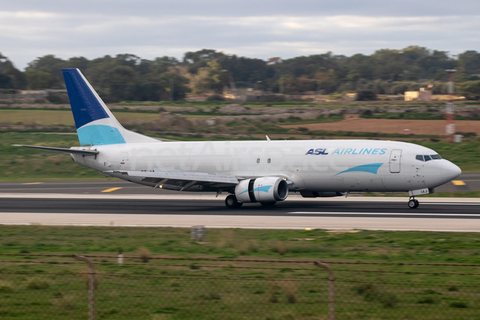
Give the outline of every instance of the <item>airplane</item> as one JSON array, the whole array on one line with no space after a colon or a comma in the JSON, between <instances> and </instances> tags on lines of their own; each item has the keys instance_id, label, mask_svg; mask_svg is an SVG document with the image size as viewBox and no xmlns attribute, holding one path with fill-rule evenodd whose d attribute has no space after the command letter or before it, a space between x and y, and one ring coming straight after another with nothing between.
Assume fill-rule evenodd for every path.
<instances>
[{"instance_id":1,"label":"airplane","mask_svg":"<svg viewBox=\"0 0 480 320\"><path fill-rule=\"evenodd\" d=\"M62 69L75 123L80 146L61 148L21 145L17 146L69 153L76 163L90 168L108 177L115 177L135 183L161 189L185 191L228 193L224 204L229 208L239 208L245 203L259 203L265 206L272 206L277 202L286 200L290 192L298 193L305 198L344 196L352 192L409 192L408 207L413 209L419 206L416 196L432 193L436 187L453 180L461 174L461 169L450 161L444 159L432 149L406 142L370 140L274 140L250 141L165 142L125 129L117 120L78 68Z\"/></svg>"}]
</instances>

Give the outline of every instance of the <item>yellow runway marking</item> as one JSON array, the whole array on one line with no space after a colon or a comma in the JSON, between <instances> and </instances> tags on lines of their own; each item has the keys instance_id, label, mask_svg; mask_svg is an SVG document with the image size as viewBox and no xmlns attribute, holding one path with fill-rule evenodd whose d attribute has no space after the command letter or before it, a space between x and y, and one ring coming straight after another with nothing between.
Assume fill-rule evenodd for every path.
<instances>
[{"instance_id":1,"label":"yellow runway marking","mask_svg":"<svg viewBox=\"0 0 480 320\"><path fill-rule=\"evenodd\" d=\"M112 188L101 191L102 193L111 192L121 189L123 188L121 187L114 187L116 188Z\"/></svg>"},{"instance_id":2,"label":"yellow runway marking","mask_svg":"<svg viewBox=\"0 0 480 320\"><path fill-rule=\"evenodd\" d=\"M43 182L33 182L29 183L21 183L24 185L34 185L43 184Z\"/></svg>"},{"instance_id":3,"label":"yellow runway marking","mask_svg":"<svg viewBox=\"0 0 480 320\"><path fill-rule=\"evenodd\" d=\"M463 181L459 180L452 180L452 183L456 186L463 186L467 184Z\"/></svg>"}]
</instances>

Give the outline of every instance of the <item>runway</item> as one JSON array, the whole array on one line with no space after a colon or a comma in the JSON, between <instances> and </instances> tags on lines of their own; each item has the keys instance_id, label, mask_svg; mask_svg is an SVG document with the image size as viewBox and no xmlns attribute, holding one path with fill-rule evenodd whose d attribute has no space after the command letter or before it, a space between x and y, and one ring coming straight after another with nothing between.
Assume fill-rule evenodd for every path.
<instances>
[{"instance_id":1,"label":"runway","mask_svg":"<svg viewBox=\"0 0 480 320\"><path fill-rule=\"evenodd\" d=\"M318 228L325 229L414 230L480 232L480 201L476 199L442 198L419 198L421 206L413 211L407 207L408 197L348 197L306 199L293 194L284 202L280 202L274 207L263 207L257 204L246 204L240 209L230 210L225 208L224 203L225 194L216 198L214 194L182 193L148 188L120 181L99 182L0 183L0 224L135 226L149 226L190 227L194 225L204 225L208 227L294 229Z\"/></svg>"}]
</instances>

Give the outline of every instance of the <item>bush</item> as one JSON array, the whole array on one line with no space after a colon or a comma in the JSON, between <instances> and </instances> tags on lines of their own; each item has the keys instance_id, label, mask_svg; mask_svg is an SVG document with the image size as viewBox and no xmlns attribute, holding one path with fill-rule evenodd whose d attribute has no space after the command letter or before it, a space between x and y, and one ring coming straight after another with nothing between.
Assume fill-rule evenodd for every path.
<instances>
[{"instance_id":1,"label":"bush","mask_svg":"<svg viewBox=\"0 0 480 320\"><path fill-rule=\"evenodd\" d=\"M381 291L378 287L372 284L363 284L356 288L358 294L363 296L366 301L376 301L380 303L383 307L387 308L391 308L395 307L398 302L398 299L396 295L390 292L385 292Z\"/></svg>"},{"instance_id":2,"label":"bush","mask_svg":"<svg viewBox=\"0 0 480 320\"><path fill-rule=\"evenodd\" d=\"M434 304L435 302L435 300L431 297L426 297L424 298L423 298L417 301L417 303L422 304Z\"/></svg>"},{"instance_id":3,"label":"bush","mask_svg":"<svg viewBox=\"0 0 480 320\"><path fill-rule=\"evenodd\" d=\"M287 302L292 304L297 302L297 287L295 283L293 282L284 282L282 286L287 298Z\"/></svg>"},{"instance_id":4,"label":"bush","mask_svg":"<svg viewBox=\"0 0 480 320\"><path fill-rule=\"evenodd\" d=\"M57 295L53 301L54 305L55 305L60 308L67 310L69 310L75 308L76 304L76 299L72 296L60 294L58 295Z\"/></svg>"},{"instance_id":5,"label":"bush","mask_svg":"<svg viewBox=\"0 0 480 320\"><path fill-rule=\"evenodd\" d=\"M209 293L205 295L202 295L199 297L205 300L221 300L221 298L220 294L219 294L215 292L209 292Z\"/></svg>"},{"instance_id":6,"label":"bush","mask_svg":"<svg viewBox=\"0 0 480 320\"><path fill-rule=\"evenodd\" d=\"M273 303L278 303L279 301L278 296L280 293L279 291L280 287L274 282L270 282L269 285L269 297L268 302Z\"/></svg>"},{"instance_id":7,"label":"bush","mask_svg":"<svg viewBox=\"0 0 480 320\"><path fill-rule=\"evenodd\" d=\"M466 308L468 307L466 303L464 302L452 302L451 304L450 302L450 307L455 308Z\"/></svg>"},{"instance_id":8,"label":"bush","mask_svg":"<svg viewBox=\"0 0 480 320\"><path fill-rule=\"evenodd\" d=\"M368 90L363 90L365 91L359 91L357 92L356 101L373 101L377 100L377 98L376 94L372 91Z\"/></svg>"},{"instance_id":9,"label":"bush","mask_svg":"<svg viewBox=\"0 0 480 320\"><path fill-rule=\"evenodd\" d=\"M14 287L12 283L8 281L0 281L0 293L10 293L14 292Z\"/></svg>"},{"instance_id":10,"label":"bush","mask_svg":"<svg viewBox=\"0 0 480 320\"><path fill-rule=\"evenodd\" d=\"M32 278L27 281L27 286L25 286L29 289L36 290L48 289L50 286L48 282L47 281L36 278Z\"/></svg>"},{"instance_id":11,"label":"bush","mask_svg":"<svg viewBox=\"0 0 480 320\"><path fill-rule=\"evenodd\" d=\"M457 286L452 284L451 286L450 284L447 288L448 291L453 292L459 291L459 290Z\"/></svg>"},{"instance_id":12,"label":"bush","mask_svg":"<svg viewBox=\"0 0 480 320\"><path fill-rule=\"evenodd\" d=\"M223 96L216 94L212 95L211 95L206 98L206 101L225 101L225 98Z\"/></svg>"},{"instance_id":13,"label":"bush","mask_svg":"<svg viewBox=\"0 0 480 320\"><path fill-rule=\"evenodd\" d=\"M48 93L46 97L46 99L50 102L54 104L68 104L69 102L68 96L59 94Z\"/></svg>"},{"instance_id":14,"label":"bush","mask_svg":"<svg viewBox=\"0 0 480 320\"><path fill-rule=\"evenodd\" d=\"M142 247L137 248L142 262L147 263L152 257L152 256L148 248L142 246Z\"/></svg>"}]
</instances>

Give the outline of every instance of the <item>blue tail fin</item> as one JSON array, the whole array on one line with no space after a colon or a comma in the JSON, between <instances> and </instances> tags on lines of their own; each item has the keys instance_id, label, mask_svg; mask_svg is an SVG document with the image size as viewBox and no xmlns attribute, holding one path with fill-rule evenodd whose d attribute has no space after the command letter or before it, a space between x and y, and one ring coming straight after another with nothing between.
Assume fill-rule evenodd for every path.
<instances>
[{"instance_id":1,"label":"blue tail fin","mask_svg":"<svg viewBox=\"0 0 480 320\"><path fill-rule=\"evenodd\" d=\"M159 142L155 139L151 138L126 130L117 120L80 71L79 69L63 69L63 73L74 118L80 145L84 146L89 145L98 145L117 144L135 142Z\"/></svg>"}]
</instances>

